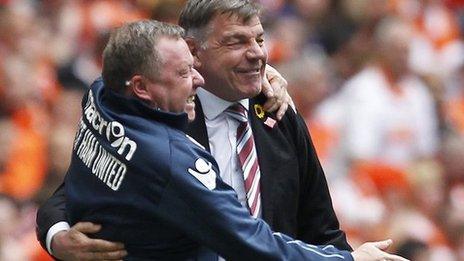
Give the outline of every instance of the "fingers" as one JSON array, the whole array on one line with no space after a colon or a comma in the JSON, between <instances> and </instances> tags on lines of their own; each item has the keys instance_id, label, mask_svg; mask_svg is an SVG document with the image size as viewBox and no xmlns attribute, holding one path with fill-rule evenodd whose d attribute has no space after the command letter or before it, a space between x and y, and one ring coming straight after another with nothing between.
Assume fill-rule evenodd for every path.
<instances>
[{"instance_id":1,"label":"fingers","mask_svg":"<svg viewBox=\"0 0 464 261\"><path fill-rule=\"evenodd\" d=\"M59 233L54 236L55 239L52 241L54 254L57 258L64 260L121 260L128 254L123 244L118 242L112 242L100 239L92 239L87 236L88 233L96 233L101 229L101 225L96 224L89 222L79 222L73 226L70 230L65 233Z\"/></svg>"},{"instance_id":2,"label":"fingers","mask_svg":"<svg viewBox=\"0 0 464 261\"><path fill-rule=\"evenodd\" d=\"M127 251L123 250L119 250L119 251L106 252L98 253L94 253L95 259L106 260L122 260L126 255L127 257Z\"/></svg>"},{"instance_id":3,"label":"fingers","mask_svg":"<svg viewBox=\"0 0 464 261\"><path fill-rule=\"evenodd\" d=\"M267 77L265 77L271 86L273 91L275 92L285 90L287 89L288 83L286 79L277 71L273 68L271 66L267 65L266 76Z\"/></svg>"},{"instance_id":4,"label":"fingers","mask_svg":"<svg viewBox=\"0 0 464 261\"><path fill-rule=\"evenodd\" d=\"M89 247L88 250L94 252L107 252L124 250L124 244L117 242L112 242L104 240L98 239L93 239L88 242Z\"/></svg>"},{"instance_id":5,"label":"fingers","mask_svg":"<svg viewBox=\"0 0 464 261\"><path fill-rule=\"evenodd\" d=\"M282 103L282 107L281 105L277 113L276 114L277 119L280 120L281 120L288 108L288 103L284 103L283 105Z\"/></svg>"},{"instance_id":6,"label":"fingers","mask_svg":"<svg viewBox=\"0 0 464 261\"><path fill-rule=\"evenodd\" d=\"M266 77L263 77L262 84L262 91L268 100L272 98L274 98L274 92L273 88L270 83L266 74Z\"/></svg>"},{"instance_id":7,"label":"fingers","mask_svg":"<svg viewBox=\"0 0 464 261\"><path fill-rule=\"evenodd\" d=\"M107 241L101 240L92 240L91 247L87 248L86 251L81 252L80 256L79 256L78 260L122 260L129 253L124 249L124 245L120 243L115 243Z\"/></svg>"},{"instance_id":8,"label":"fingers","mask_svg":"<svg viewBox=\"0 0 464 261\"><path fill-rule=\"evenodd\" d=\"M290 106L294 111L296 114L296 109L292 100L291 97L286 90L287 89L282 89L283 94L280 95L285 98L282 99L279 104L278 102L275 106L278 107L278 112L277 110L276 116L277 120L281 120Z\"/></svg>"},{"instance_id":9,"label":"fingers","mask_svg":"<svg viewBox=\"0 0 464 261\"><path fill-rule=\"evenodd\" d=\"M263 109L266 111L271 112L275 111L280 108L283 104L287 105L285 100L286 90L286 89L281 87L281 85L275 82L271 83L271 84L273 91L273 97L266 97L268 98L266 102L263 106Z\"/></svg>"},{"instance_id":10,"label":"fingers","mask_svg":"<svg viewBox=\"0 0 464 261\"><path fill-rule=\"evenodd\" d=\"M124 244L117 242L112 242L100 239L92 239L85 237L80 236L80 241L82 245L82 248L89 252L101 252L103 258L98 259L121 259L121 254L125 253ZM72 228L77 231L83 233L93 233L97 232L101 229L101 225L96 224L89 222L79 222Z\"/></svg>"},{"instance_id":11,"label":"fingers","mask_svg":"<svg viewBox=\"0 0 464 261\"><path fill-rule=\"evenodd\" d=\"M409 260L400 256L395 255L386 253L385 258L386 260L395 261L409 261Z\"/></svg>"},{"instance_id":12,"label":"fingers","mask_svg":"<svg viewBox=\"0 0 464 261\"><path fill-rule=\"evenodd\" d=\"M266 65L266 75L264 78L262 83L263 87L263 92L267 98L267 100L263 107L264 111L272 112L278 110L277 115L277 119L280 120L283 116L288 108L288 103L292 100L288 97L287 88L286 90L288 84L281 74L270 65Z\"/></svg>"},{"instance_id":13,"label":"fingers","mask_svg":"<svg viewBox=\"0 0 464 261\"><path fill-rule=\"evenodd\" d=\"M272 112L277 111L276 116L277 120L281 120L287 110L289 105L294 107L293 102L286 89L288 84L287 82L278 71L273 68L272 66L266 65L266 78L265 76L262 83L263 87L263 92L267 98L267 102L262 106L265 111Z\"/></svg>"},{"instance_id":14,"label":"fingers","mask_svg":"<svg viewBox=\"0 0 464 261\"><path fill-rule=\"evenodd\" d=\"M372 245L382 250L385 250L394 242L390 239L386 239L388 240L373 242L371 243Z\"/></svg>"},{"instance_id":15,"label":"fingers","mask_svg":"<svg viewBox=\"0 0 464 261\"><path fill-rule=\"evenodd\" d=\"M354 251L352 253L353 258L355 261L378 260L401 261L409 261L402 257L384 252L392 243L391 239L382 241L365 243L358 248Z\"/></svg>"},{"instance_id":16,"label":"fingers","mask_svg":"<svg viewBox=\"0 0 464 261\"><path fill-rule=\"evenodd\" d=\"M275 79L277 71L271 66L267 64L266 63L265 72L265 77L263 77L262 85L263 89L263 92L268 99L275 97L275 86L270 83Z\"/></svg>"},{"instance_id":17,"label":"fingers","mask_svg":"<svg viewBox=\"0 0 464 261\"><path fill-rule=\"evenodd\" d=\"M120 251L104 252L87 252L82 254L79 258L79 260L122 260L126 255L127 257L127 251L123 250L118 250Z\"/></svg>"},{"instance_id":18,"label":"fingers","mask_svg":"<svg viewBox=\"0 0 464 261\"><path fill-rule=\"evenodd\" d=\"M71 228L85 234L88 233L95 233L101 230L101 225L96 224L89 222L80 222L76 224Z\"/></svg>"},{"instance_id":19,"label":"fingers","mask_svg":"<svg viewBox=\"0 0 464 261\"><path fill-rule=\"evenodd\" d=\"M282 101L278 99L275 97L271 98L268 98L263 106L263 109L268 112L272 112L278 109L281 105Z\"/></svg>"}]
</instances>

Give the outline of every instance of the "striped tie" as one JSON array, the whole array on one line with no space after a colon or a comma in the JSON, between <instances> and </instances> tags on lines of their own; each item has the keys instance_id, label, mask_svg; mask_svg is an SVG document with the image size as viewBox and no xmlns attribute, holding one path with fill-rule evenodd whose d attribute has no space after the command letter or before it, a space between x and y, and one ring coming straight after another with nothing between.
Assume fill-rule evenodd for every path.
<instances>
[{"instance_id":1,"label":"striped tie","mask_svg":"<svg viewBox=\"0 0 464 261\"><path fill-rule=\"evenodd\" d=\"M253 217L258 217L261 207L260 184L260 171L254 140L250 126L248 122L246 109L241 104L233 104L225 111L228 115L239 121L239 125L237 129L237 152L243 172L246 193L248 206Z\"/></svg>"}]
</instances>

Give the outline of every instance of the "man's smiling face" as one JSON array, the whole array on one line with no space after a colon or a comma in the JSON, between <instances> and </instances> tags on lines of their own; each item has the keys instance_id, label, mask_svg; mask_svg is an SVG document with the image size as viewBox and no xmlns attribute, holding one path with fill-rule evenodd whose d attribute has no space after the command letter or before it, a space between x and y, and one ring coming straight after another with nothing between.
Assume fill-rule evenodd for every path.
<instances>
[{"instance_id":1,"label":"man's smiling face","mask_svg":"<svg viewBox=\"0 0 464 261\"><path fill-rule=\"evenodd\" d=\"M241 99L253 97L260 93L262 84L267 57L267 51L264 44L264 32L259 18L255 16L245 22L236 15L224 14L220 14L213 18L207 27L207 35L206 40L198 50L197 57L200 63L198 67L199 72L205 77L205 84L204 88L221 98L230 101L236 101Z\"/></svg>"}]
</instances>

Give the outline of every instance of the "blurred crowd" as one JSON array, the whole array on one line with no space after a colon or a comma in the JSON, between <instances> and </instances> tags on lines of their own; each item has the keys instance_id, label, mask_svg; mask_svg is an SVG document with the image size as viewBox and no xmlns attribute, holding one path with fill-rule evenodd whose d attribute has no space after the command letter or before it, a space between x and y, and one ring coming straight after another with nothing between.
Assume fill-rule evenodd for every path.
<instances>
[{"instance_id":1,"label":"blurred crowd","mask_svg":"<svg viewBox=\"0 0 464 261\"><path fill-rule=\"evenodd\" d=\"M270 64L276 67L289 82L288 88L299 111L305 119L326 174L337 214L351 244L355 247L362 242L390 238L395 242L392 251L414 260L464 260L464 0L259 0L264 7L263 19ZM99 76L101 68L101 54L111 28L127 21L150 18L174 23L185 0L0 0L0 260L50 260L35 239L35 210L61 183L69 163L72 143L80 113L81 97L92 81Z\"/></svg>"}]
</instances>

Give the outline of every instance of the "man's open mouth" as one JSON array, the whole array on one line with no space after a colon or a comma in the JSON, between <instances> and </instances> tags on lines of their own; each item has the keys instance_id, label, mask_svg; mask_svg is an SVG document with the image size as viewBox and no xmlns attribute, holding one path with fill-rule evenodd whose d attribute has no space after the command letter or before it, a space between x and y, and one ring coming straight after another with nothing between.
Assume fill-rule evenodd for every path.
<instances>
[{"instance_id":1,"label":"man's open mouth","mask_svg":"<svg viewBox=\"0 0 464 261\"><path fill-rule=\"evenodd\" d=\"M187 103L194 103L195 99L195 95L192 95L187 98Z\"/></svg>"}]
</instances>

